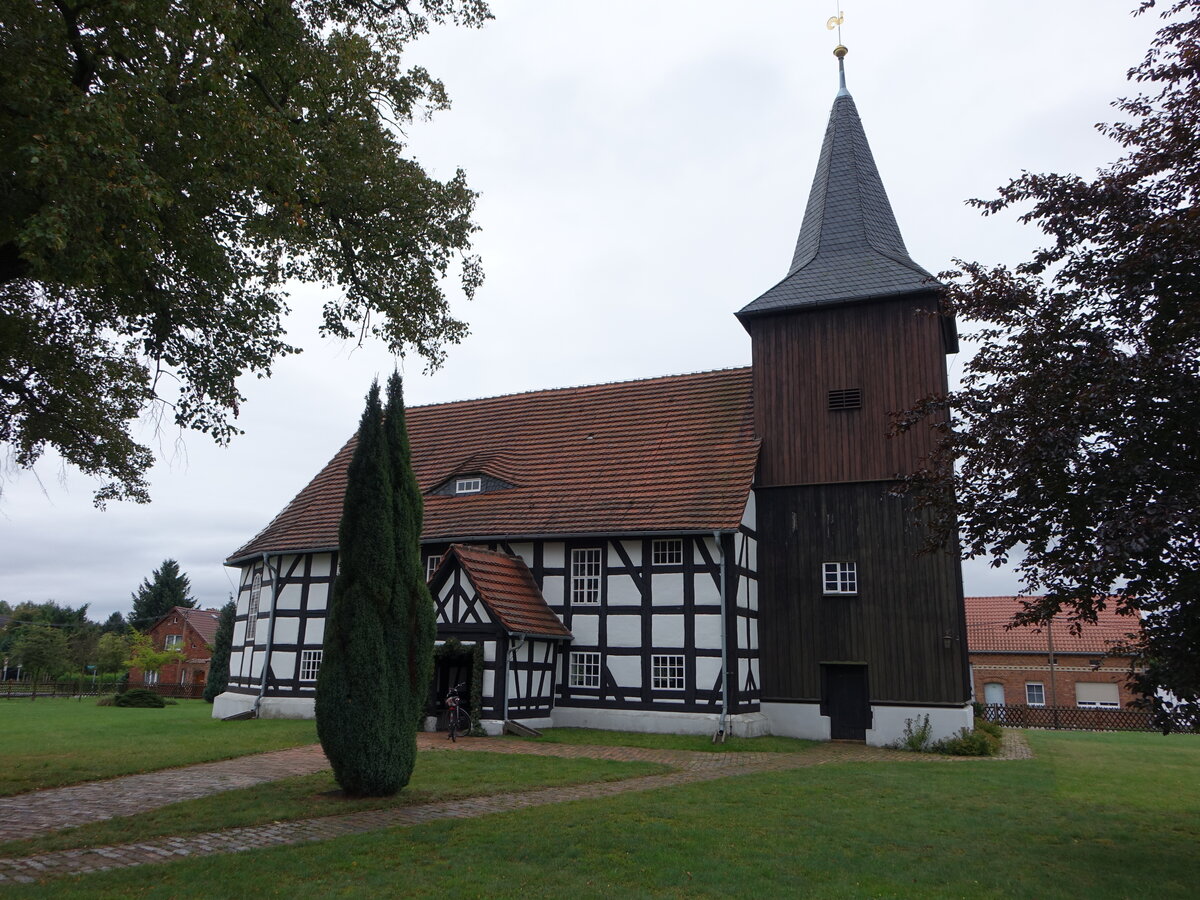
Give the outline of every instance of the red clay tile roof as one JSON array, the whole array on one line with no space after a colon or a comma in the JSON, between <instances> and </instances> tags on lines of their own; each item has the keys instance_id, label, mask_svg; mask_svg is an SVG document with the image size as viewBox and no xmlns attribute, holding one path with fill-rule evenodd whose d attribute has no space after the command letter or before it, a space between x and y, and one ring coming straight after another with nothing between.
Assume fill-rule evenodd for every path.
<instances>
[{"instance_id":1,"label":"red clay tile roof","mask_svg":"<svg viewBox=\"0 0 1200 900\"><path fill-rule=\"evenodd\" d=\"M450 549L439 566L439 571L450 564L451 558L456 558L492 615L509 634L524 634L548 637L572 638L571 633L548 606L527 566L521 558L486 549L455 544Z\"/></svg>"},{"instance_id":2,"label":"red clay tile roof","mask_svg":"<svg viewBox=\"0 0 1200 900\"><path fill-rule=\"evenodd\" d=\"M220 616L220 609L203 609L180 607L174 607L155 621L151 628L155 628L166 619L171 616L178 616L184 619L198 634L207 644L211 644L215 639Z\"/></svg>"},{"instance_id":3,"label":"red clay tile roof","mask_svg":"<svg viewBox=\"0 0 1200 900\"><path fill-rule=\"evenodd\" d=\"M969 652L994 652L998 651L1048 653L1046 629L1027 626L1006 630L1005 626L1011 621L1013 615L1022 609L1024 599L1038 599L1008 596L992 597L964 597ZM1056 654L1079 653L1105 654L1114 645L1126 641L1128 633L1139 631L1138 619L1128 616L1118 615L1111 605L1099 613L1096 624L1083 624L1078 635L1071 633L1069 622L1062 616L1053 619L1052 640Z\"/></svg>"},{"instance_id":4,"label":"red clay tile roof","mask_svg":"<svg viewBox=\"0 0 1200 900\"><path fill-rule=\"evenodd\" d=\"M429 491L455 475L489 475L516 486L472 495L425 495L424 541L480 540L543 536L725 530L737 528L750 490L759 444L753 433L750 369L742 368L626 382L552 390L409 408L406 413L416 475L422 491ZM260 534L228 557L231 564L264 553L336 549L347 466L356 442L353 438Z\"/></svg>"}]
</instances>

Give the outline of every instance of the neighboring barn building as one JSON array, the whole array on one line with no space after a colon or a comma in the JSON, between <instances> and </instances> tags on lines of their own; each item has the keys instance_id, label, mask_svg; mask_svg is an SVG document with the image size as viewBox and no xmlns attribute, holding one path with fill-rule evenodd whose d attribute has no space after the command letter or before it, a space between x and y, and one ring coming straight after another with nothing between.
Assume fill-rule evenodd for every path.
<instances>
[{"instance_id":1,"label":"neighboring barn building","mask_svg":"<svg viewBox=\"0 0 1200 900\"><path fill-rule=\"evenodd\" d=\"M134 683L191 686L194 693L206 683L214 641L220 616L220 610L175 607L158 619L148 630L155 650L179 649L184 655L183 662L166 665L157 673L143 671L135 667L130 670L130 681Z\"/></svg>"},{"instance_id":2,"label":"neighboring barn building","mask_svg":"<svg viewBox=\"0 0 1200 900\"><path fill-rule=\"evenodd\" d=\"M907 719L928 715L937 738L972 723L958 553L919 556L921 535L906 501L888 492L931 449L928 431L889 439L890 412L947 387L945 355L958 349L953 320L938 315L937 283L907 253L844 80L833 107L794 256L784 279L736 314L752 341L752 367L413 407L406 412L416 475L426 500L422 548L438 610L438 638L483 646L482 722L493 733L508 718L528 724L856 739L879 745L900 737ZM242 571L228 689L215 703L214 716L258 707L261 715L311 715L331 583L337 571L337 532L353 438L263 531L226 560Z\"/></svg>"},{"instance_id":3,"label":"neighboring barn building","mask_svg":"<svg viewBox=\"0 0 1200 900\"><path fill-rule=\"evenodd\" d=\"M1007 628L1014 615L1022 609L1022 597L966 597L967 631L975 699L989 705L1115 709L1127 707L1136 697L1126 684L1131 670L1131 658L1118 648L1140 629L1137 618L1117 614L1111 607L1101 611L1095 624L1083 624L1075 635L1064 618L1056 618L1043 627Z\"/></svg>"}]
</instances>

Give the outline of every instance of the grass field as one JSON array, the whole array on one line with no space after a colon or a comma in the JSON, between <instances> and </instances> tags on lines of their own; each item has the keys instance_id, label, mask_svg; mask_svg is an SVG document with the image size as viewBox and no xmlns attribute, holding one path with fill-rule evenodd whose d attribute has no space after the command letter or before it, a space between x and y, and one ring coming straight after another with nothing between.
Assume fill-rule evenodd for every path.
<instances>
[{"instance_id":1,"label":"grass field","mask_svg":"<svg viewBox=\"0 0 1200 900\"><path fill-rule=\"evenodd\" d=\"M161 709L132 709L96 706L94 700L44 699L35 700L0 700L0 796L97 779L226 758L317 742L314 721L262 720L223 722L211 718L212 706L201 700L183 700Z\"/></svg>"},{"instance_id":2,"label":"grass field","mask_svg":"<svg viewBox=\"0 0 1200 900\"><path fill-rule=\"evenodd\" d=\"M709 735L691 735L659 734L579 728L554 728L543 731L541 738L524 738L535 743L552 743L586 745L642 747L646 748L706 752L800 752L814 746L814 742L784 737L770 736L749 739L745 738L729 737L724 743L714 743Z\"/></svg>"},{"instance_id":3,"label":"grass field","mask_svg":"<svg viewBox=\"0 0 1200 900\"><path fill-rule=\"evenodd\" d=\"M1026 761L965 760L924 762L898 753L896 762L832 764L775 774L755 775L485 817L395 829L299 847L193 860L9 889L12 897L204 897L271 896L654 897L1034 897L1038 898L1195 897L1200 872L1200 736L1027 733L1038 758Z\"/></svg>"}]
</instances>

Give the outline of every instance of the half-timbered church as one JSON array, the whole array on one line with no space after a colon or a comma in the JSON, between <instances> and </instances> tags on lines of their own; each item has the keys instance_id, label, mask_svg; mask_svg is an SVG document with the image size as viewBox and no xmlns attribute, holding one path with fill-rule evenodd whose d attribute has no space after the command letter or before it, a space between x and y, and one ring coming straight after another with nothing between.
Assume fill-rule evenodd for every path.
<instances>
[{"instance_id":1,"label":"half-timbered church","mask_svg":"<svg viewBox=\"0 0 1200 900\"><path fill-rule=\"evenodd\" d=\"M936 282L908 254L842 74L793 257L784 279L735 313L752 340L752 364L745 368L543 391L410 408L407 413L414 465L425 503L422 549L438 616L440 651L430 705L454 681L475 683L482 726L496 734L504 723L857 740L879 745L899 738L906 720L929 716L935 737L972 724L960 567L956 552L919 555L922 536L904 499L888 492L930 451L929 435L888 436L891 412L947 387L945 355L957 351L954 320L940 314ZM255 708L263 716L312 716L330 588L338 567L338 529L353 438L274 520L226 561L241 573L229 688L214 704L216 717Z\"/></svg>"}]
</instances>

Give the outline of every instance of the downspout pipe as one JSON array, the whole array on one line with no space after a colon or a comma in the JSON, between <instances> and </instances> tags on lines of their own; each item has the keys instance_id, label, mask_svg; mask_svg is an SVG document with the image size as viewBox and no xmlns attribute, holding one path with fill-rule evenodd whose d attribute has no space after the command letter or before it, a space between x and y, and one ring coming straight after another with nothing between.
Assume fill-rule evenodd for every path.
<instances>
[{"instance_id":1,"label":"downspout pipe","mask_svg":"<svg viewBox=\"0 0 1200 900\"><path fill-rule=\"evenodd\" d=\"M278 557L279 561L275 569L271 569L268 554L264 552L262 558L264 570L270 573L272 586L271 597L271 606L268 624L266 645L259 692L253 707L255 717L258 717L259 710L264 697L270 671L271 656L274 630L279 593L279 573L281 568L282 556Z\"/></svg>"},{"instance_id":2,"label":"downspout pipe","mask_svg":"<svg viewBox=\"0 0 1200 900\"><path fill-rule=\"evenodd\" d=\"M727 589L727 561L722 539L722 533L714 530L713 534L720 562L719 588L720 602L721 668L722 690L722 708L718 733L713 740L724 741L727 734L729 711L729 702L728 643L726 611Z\"/></svg>"}]
</instances>

